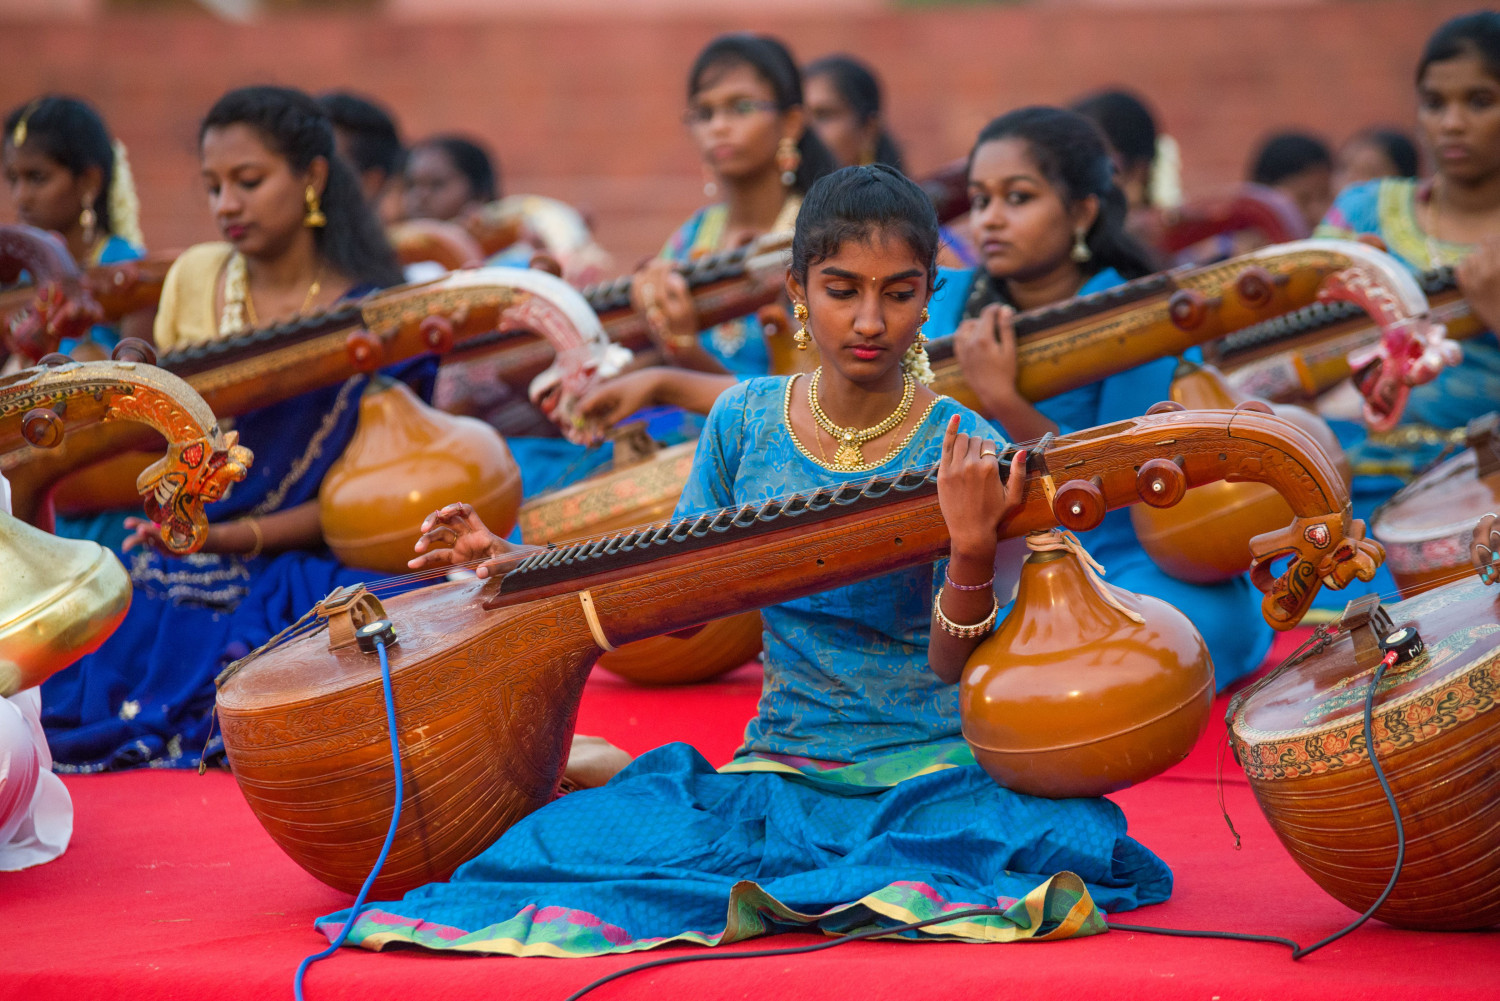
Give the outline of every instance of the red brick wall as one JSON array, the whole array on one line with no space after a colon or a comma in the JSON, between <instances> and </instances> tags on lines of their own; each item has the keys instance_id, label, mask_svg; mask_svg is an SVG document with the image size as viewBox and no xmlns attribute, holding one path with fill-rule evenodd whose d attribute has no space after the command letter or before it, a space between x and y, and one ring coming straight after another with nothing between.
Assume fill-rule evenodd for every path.
<instances>
[{"instance_id":1,"label":"red brick wall","mask_svg":"<svg viewBox=\"0 0 1500 1001\"><path fill-rule=\"evenodd\" d=\"M700 170L679 121L685 70L699 47L720 30L747 28L776 32L805 60L836 49L862 54L878 67L887 85L890 122L916 173L966 153L973 134L992 115L1025 103L1065 101L1098 86L1125 82L1146 94L1181 144L1188 192L1239 178L1256 139L1272 128L1297 124L1339 140L1366 124L1412 121L1411 74L1424 39L1443 19L1476 7L1474 0L1342 0L1296 5L1129 6L950 6L901 8L864 16L845 10L824 11L812 0L794 12L781 7L758 18L686 11L637 15L622 1L619 14L544 13L423 24L388 16L291 15L240 28L192 13L0 24L0 107L8 109L47 89L74 92L95 101L131 151L141 192L145 233L155 248L179 247L214 235L196 179L195 122L222 90L250 82L276 82L317 90L339 86L379 95L395 109L408 136L459 128L485 137L500 154L507 191L550 193L590 210L602 241L626 264L654 250L673 227L702 201ZM0 192L0 220L11 216Z\"/></svg>"}]
</instances>

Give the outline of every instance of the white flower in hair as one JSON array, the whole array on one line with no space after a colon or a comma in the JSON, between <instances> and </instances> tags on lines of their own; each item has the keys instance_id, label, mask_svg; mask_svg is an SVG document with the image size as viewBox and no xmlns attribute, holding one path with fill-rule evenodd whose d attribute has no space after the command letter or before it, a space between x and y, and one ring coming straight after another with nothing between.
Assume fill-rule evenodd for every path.
<instances>
[{"instance_id":1,"label":"white flower in hair","mask_svg":"<svg viewBox=\"0 0 1500 1001\"><path fill-rule=\"evenodd\" d=\"M139 222L139 201L124 144L117 139L113 141L114 165L110 188L109 209L111 232L142 252L146 248Z\"/></svg>"},{"instance_id":2,"label":"white flower in hair","mask_svg":"<svg viewBox=\"0 0 1500 1001\"><path fill-rule=\"evenodd\" d=\"M1162 134L1158 136L1150 177L1149 198L1151 207L1164 210L1176 209L1184 203L1181 179L1181 158L1179 145L1170 135Z\"/></svg>"}]
</instances>

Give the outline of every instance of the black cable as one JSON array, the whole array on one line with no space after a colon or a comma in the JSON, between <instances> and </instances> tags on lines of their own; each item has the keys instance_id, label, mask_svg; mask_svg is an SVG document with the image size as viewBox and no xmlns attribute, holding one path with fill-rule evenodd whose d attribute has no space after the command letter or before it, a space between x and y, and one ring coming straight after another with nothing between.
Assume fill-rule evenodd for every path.
<instances>
[{"instance_id":1,"label":"black cable","mask_svg":"<svg viewBox=\"0 0 1500 1001\"><path fill-rule=\"evenodd\" d=\"M853 942L922 928L931 925L977 916L1004 916L1005 909L994 907L981 907L948 913L924 920L887 928L883 927L837 938L807 946L732 952L708 951L653 960L621 969L593 981L567 997L564 1001L576 1001L602 985L630 974L657 967L694 962L795 955L814 952Z\"/></svg>"},{"instance_id":2,"label":"black cable","mask_svg":"<svg viewBox=\"0 0 1500 1001\"><path fill-rule=\"evenodd\" d=\"M1305 948L1287 937L1207 930L1177 929L1109 922L1108 927L1113 930L1177 937L1221 939L1282 945L1292 949L1292 960L1298 960L1344 937L1364 924L1385 902L1393 890L1403 868L1406 843L1404 828L1395 797L1376 754L1373 733L1373 707L1375 694L1387 668L1395 662L1396 652L1387 653L1375 670L1365 698L1363 725L1367 753L1393 817L1397 840L1397 856L1391 876L1384 890L1373 904L1353 922L1337 932ZM893 934L968 917L983 916L1002 916L1005 911L999 908L975 908L889 928L879 928L807 946L732 952L708 951L653 960L621 969L593 981L567 997L564 1001L576 1001L604 984L637 972L682 963L797 955L814 952L861 940Z\"/></svg>"},{"instance_id":3,"label":"black cable","mask_svg":"<svg viewBox=\"0 0 1500 1001\"><path fill-rule=\"evenodd\" d=\"M1365 923L1385 902L1394 888L1404 865L1406 842L1404 827L1393 792L1376 754L1373 733L1373 704L1378 685L1388 667L1394 663L1396 656L1394 651L1386 654L1377 667L1368 688L1365 700L1363 726L1367 753L1392 814L1397 840L1397 855L1391 876L1384 890L1372 905L1355 920L1339 931L1305 948L1284 937L1223 932L1170 929L1110 922L1110 929L1180 937L1232 939L1280 944L1292 948L1292 960L1298 960L1344 937Z\"/></svg>"}]
</instances>

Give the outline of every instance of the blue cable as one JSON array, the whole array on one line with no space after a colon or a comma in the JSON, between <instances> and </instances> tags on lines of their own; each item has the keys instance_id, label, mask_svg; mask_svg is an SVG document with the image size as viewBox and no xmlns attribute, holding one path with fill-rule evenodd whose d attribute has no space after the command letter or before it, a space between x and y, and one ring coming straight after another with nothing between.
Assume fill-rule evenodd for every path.
<instances>
[{"instance_id":1,"label":"blue cable","mask_svg":"<svg viewBox=\"0 0 1500 1001\"><path fill-rule=\"evenodd\" d=\"M403 796L403 778L397 734L392 680L385 641L377 637L375 641L380 663L395 777L395 800L392 821L383 845L374 866L358 892L349 917L339 934L327 949L304 958L297 969L294 979L294 994L296 1001L304 1001L303 981L310 965L334 954L343 946L353 925L357 919L374 881L383 867L395 837L400 820Z\"/></svg>"}]
</instances>

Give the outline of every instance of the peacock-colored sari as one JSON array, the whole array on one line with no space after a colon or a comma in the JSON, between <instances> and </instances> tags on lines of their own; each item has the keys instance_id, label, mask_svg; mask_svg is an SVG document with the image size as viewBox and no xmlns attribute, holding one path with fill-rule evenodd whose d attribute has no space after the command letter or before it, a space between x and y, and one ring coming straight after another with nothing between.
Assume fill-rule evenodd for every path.
<instances>
[{"instance_id":1,"label":"peacock-colored sari","mask_svg":"<svg viewBox=\"0 0 1500 1001\"><path fill-rule=\"evenodd\" d=\"M927 665L931 601L944 565L921 565L764 609L765 681L758 711L733 762L717 770L686 744L669 744L642 755L603 787L570 793L521 820L445 883L428 884L398 900L371 904L355 922L348 942L372 949L403 942L433 949L529 956L577 957L642 950L677 941L714 946L776 931L810 927L836 934L895 925L976 906L999 907L1005 914L909 933L906 937L1001 941L1066 937L1104 931L1102 913L1165 900L1172 876L1163 862L1128 836L1122 811L1105 799L1046 800L1002 790L976 765L960 733L957 686L944 684ZM762 377L738 384L719 399L708 419L679 516L806 491L847 479L812 456L787 432L786 403L806 382ZM967 433L1000 438L980 417L945 398L935 402L911 437L888 457L881 470L937 461L947 419L957 412ZM349 915L347 911L319 918L317 927L333 939Z\"/></svg>"}]
</instances>

